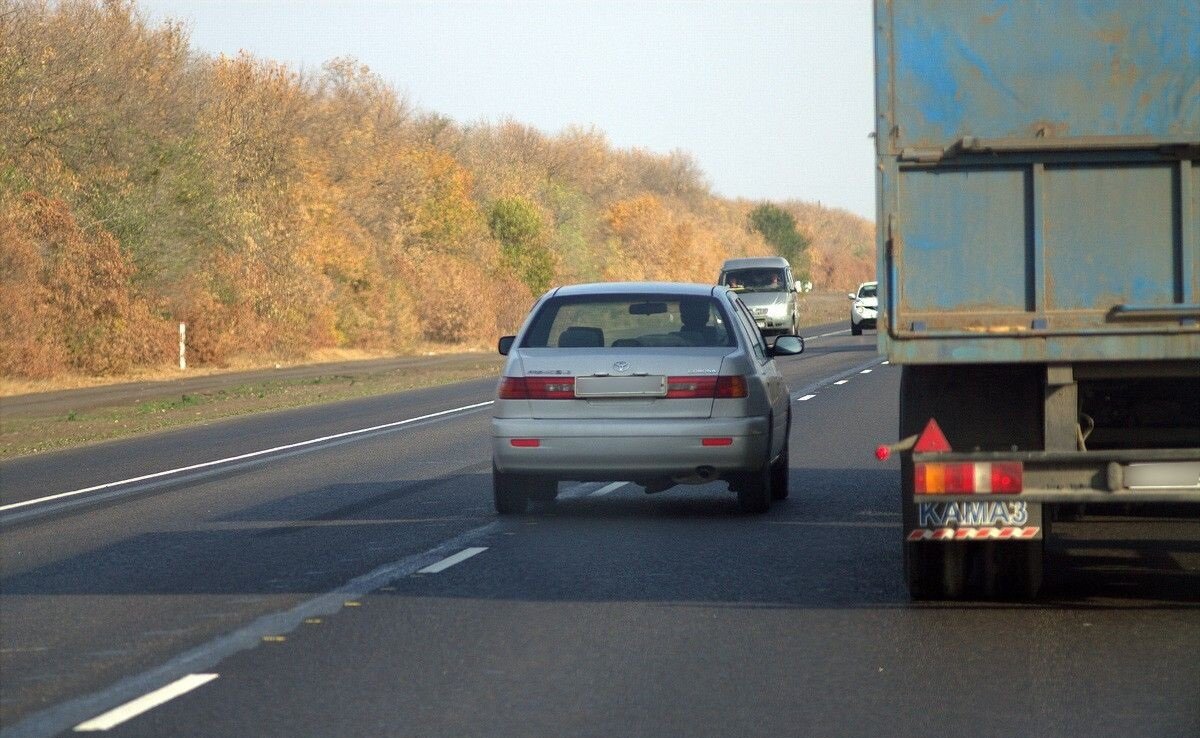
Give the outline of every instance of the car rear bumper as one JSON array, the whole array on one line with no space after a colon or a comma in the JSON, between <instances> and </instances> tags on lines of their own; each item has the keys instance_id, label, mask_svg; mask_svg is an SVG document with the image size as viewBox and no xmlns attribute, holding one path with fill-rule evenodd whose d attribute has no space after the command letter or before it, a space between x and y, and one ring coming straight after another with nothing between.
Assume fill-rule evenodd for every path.
<instances>
[{"instance_id":1,"label":"car rear bumper","mask_svg":"<svg viewBox=\"0 0 1200 738\"><path fill-rule=\"evenodd\" d=\"M493 460L500 471L549 476L562 479L597 480L639 479L684 476L694 473L700 467L712 467L718 475L761 468L766 456L768 437L767 418L716 418L653 420L562 420L494 418L492 422ZM513 439L538 439L537 447L512 446ZM731 439L728 445L703 445L705 438Z\"/></svg>"}]
</instances>

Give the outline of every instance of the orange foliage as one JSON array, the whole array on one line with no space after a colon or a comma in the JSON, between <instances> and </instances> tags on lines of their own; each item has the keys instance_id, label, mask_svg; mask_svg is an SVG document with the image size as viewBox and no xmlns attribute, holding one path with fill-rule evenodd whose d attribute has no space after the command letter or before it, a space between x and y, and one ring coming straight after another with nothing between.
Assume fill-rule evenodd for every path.
<instances>
[{"instance_id":1,"label":"orange foliage","mask_svg":"<svg viewBox=\"0 0 1200 738\"><path fill-rule=\"evenodd\" d=\"M400 273L424 338L435 341L454 340L481 343L493 342L501 331L513 331L532 304L532 294L519 280L509 277L496 281L475 261L457 256L423 249L412 249L406 254Z\"/></svg>"},{"instance_id":2,"label":"orange foliage","mask_svg":"<svg viewBox=\"0 0 1200 738\"><path fill-rule=\"evenodd\" d=\"M798 229L810 239L811 272L815 289L845 291L856 288L861 282L874 280L876 268L875 229L873 223L842 209L824 207L818 203L788 202L784 207L796 217Z\"/></svg>"},{"instance_id":3,"label":"orange foliage","mask_svg":"<svg viewBox=\"0 0 1200 738\"><path fill-rule=\"evenodd\" d=\"M723 260L732 256L746 255L745 251L731 249L717 238L716 229L680 208L671 209L658 196L647 194L612 204L607 211L606 222L613 241L612 256L606 265L605 275L607 279L677 281L707 283L715 280ZM767 250L759 237L743 239L752 253L763 254Z\"/></svg>"},{"instance_id":4,"label":"orange foliage","mask_svg":"<svg viewBox=\"0 0 1200 738\"><path fill-rule=\"evenodd\" d=\"M0 244L3 266L3 321L0 325L0 370L9 375L33 377L52 375L64 365L79 371L96 374L118 374L136 364L162 362L171 358L172 325L155 314L147 301L132 291L133 266L108 232L85 233L64 202L28 192L19 203L8 202L0 213Z\"/></svg>"}]
</instances>

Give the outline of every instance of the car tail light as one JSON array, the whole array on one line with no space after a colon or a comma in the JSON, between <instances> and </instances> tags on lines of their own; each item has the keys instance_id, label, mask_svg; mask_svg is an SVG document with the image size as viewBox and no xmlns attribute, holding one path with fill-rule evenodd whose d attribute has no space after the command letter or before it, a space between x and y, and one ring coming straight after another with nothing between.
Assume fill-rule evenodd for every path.
<instances>
[{"instance_id":1,"label":"car tail light","mask_svg":"<svg viewBox=\"0 0 1200 738\"><path fill-rule=\"evenodd\" d=\"M702 446L728 446L732 445L733 441L732 437L709 437L701 439Z\"/></svg>"},{"instance_id":2,"label":"car tail light","mask_svg":"<svg viewBox=\"0 0 1200 738\"><path fill-rule=\"evenodd\" d=\"M528 438L515 438L510 440L510 445L514 447L523 448L535 448L540 446L540 439Z\"/></svg>"},{"instance_id":3,"label":"car tail light","mask_svg":"<svg viewBox=\"0 0 1200 738\"><path fill-rule=\"evenodd\" d=\"M747 396L747 388L745 376L701 376L697 377L687 376L673 376L667 378L667 399L676 399L742 398Z\"/></svg>"},{"instance_id":4,"label":"car tail light","mask_svg":"<svg viewBox=\"0 0 1200 738\"><path fill-rule=\"evenodd\" d=\"M916 494L934 495L939 494L1015 494L1023 491L1023 464L1019 462L960 462L956 463L917 463L914 467L914 490Z\"/></svg>"},{"instance_id":5,"label":"car tail light","mask_svg":"<svg viewBox=\"0 0 1200 738\"><path fill-rule=\"evenodd\" d=\"M683 376L667 377L667 391L666 398L671 399L713 398L715 392L718 378L710 376L693 377Z\"/></svg>"},{"instance_id":6,"label":"car tail light","mask_svg":"<svg viewBox=\"0 0 1200 738\"><path fill-rule=\"evenodd\" d=\"M575 377L504 377L501 381L498 392L499 399L517 399L540 400L575 399Z\"/></svg>"},{"instance_id":7,"label":"car tail light","mask_svg":"<svg viewBox=\"0 0 1200 738\"><path fill-rule=\"evenodd\" d=\"M719 398L743 398L748 397L746 377L739 375L721 376L717 378L715 397Z\"/></svg>"}]
</instances>

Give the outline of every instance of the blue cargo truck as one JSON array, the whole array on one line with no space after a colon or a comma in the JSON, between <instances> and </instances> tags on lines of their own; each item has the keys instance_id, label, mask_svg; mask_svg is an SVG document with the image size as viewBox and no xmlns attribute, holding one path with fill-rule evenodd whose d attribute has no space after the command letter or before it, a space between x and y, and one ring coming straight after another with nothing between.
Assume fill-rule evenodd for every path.
<instances>
[{"instance_id":1,"label":"blue cargo truck","mask_svg":"<svg viewBox=\"0 0 1200 738\"><path fill-rule=\"evenodd\" d=\"M910 593L916 599L1036 595L1042 580L1042 553L1051 522L1082 508L1115 503L1200 502L1200 2L1188 0L877 0L875 8L879 346L891 363L902 367L899 440L902 481L904 571Z\"/></svg>"}]
</instances>

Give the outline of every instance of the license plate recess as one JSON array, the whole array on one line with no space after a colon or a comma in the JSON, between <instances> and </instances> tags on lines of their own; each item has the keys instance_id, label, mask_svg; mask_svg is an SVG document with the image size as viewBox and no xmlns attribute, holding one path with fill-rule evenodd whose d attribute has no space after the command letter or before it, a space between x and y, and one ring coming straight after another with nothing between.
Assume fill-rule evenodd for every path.
<instances>
[{"instance_id":1,"label":"license plate recess","mask_svg":"<svg viewBox=\"0 0 1200 738\"><path fill-rule=\"evenodd\" d=\"M664 397L667 392L666 376L625 376L577 377L575 384L575 396L581 398L630 397Z\"/></svg>"}]
</instances>

